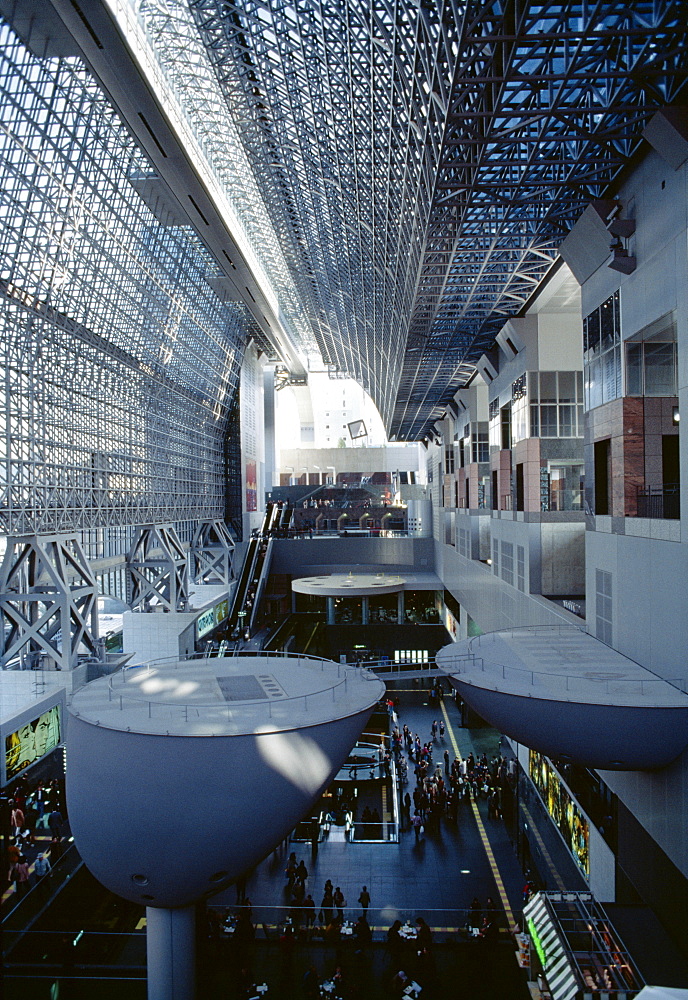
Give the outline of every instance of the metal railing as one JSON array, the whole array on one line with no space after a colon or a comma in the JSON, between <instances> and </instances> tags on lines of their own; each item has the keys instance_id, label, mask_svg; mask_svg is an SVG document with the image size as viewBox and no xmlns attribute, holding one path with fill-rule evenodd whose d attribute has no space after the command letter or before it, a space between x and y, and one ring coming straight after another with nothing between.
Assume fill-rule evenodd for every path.
<instances>
[{"instance_id":1,"label":"metal railing","mask_svg":"<svg viewBox=\"0 0 688 1000\"><path fill-rule=\"evenodd\" d=\"M145 710L149 719L156 718L156 712L163 712L167 718L171 708L179 713L178 718L185 721L230 722L235 719L235 711L230 703L224 704L213 702L185 702L182 697L172 700L148 698L141 686L142 679L155 677L157 668L162 666L165 670L182 671L189 662L209 664L204 652L182 658L175 657L156 660L144 665L123 667L108 678L108 701L122 712L134 706ZM337 680L314 691L302 694L275 698L246 699L234 703L240 718L245 717L247 706L271 719L275 710L287 704L307 710L313 707L318 700L336 702L337 698L346 694L350 684L365 683L378 680L374 673L362 668L334 662L325 658L296 653L269 651L241 651L240 657L268 659L283 663L286 659L301 664L319 667L322 674L328 668L336 672ZM217 657L212 662L213 669L217 670Z\"/></svg>"},{"instance_id":2,"label":"metal railing","mask_svg":"<svg viewBox=\"0 0 688 1000\"><path fill-rule=\"evenodd\" d=\"M688 693L688 685L684 677L666 678L655 675L640 664L630 661L651 676L647 678L621 678L613 671L600 671L597 676L569 674L552 670L540 671L500 663L471 651L467 653L457 652L454 656L443 658L440 668L450 674L474 674L478 671L490 678L495 690L499 691L498 682L504 681L532 688L539 687L555 694L572 693L583 695L599 694L602 689L605 694L649 695L667 685L684 694ZM550 626L528 626L477 636L469 641L469 646L477 648L492 641L494 636L506 636L517 637L526 633L550 635L577 632L588 634L586 627L573 625L554 625Z\"/></svg>"},{"instance_id":3,"label":"metal railing","mask_svg":"<svg viewBox=\"0 0 688 1000\"><path fill-rule=\"evenodd\" d=\"M660 519L680 519L680 487L678 483L659 486L645 486L637 489L636 516L641 518Z\"/></svg>"}]
</instances>

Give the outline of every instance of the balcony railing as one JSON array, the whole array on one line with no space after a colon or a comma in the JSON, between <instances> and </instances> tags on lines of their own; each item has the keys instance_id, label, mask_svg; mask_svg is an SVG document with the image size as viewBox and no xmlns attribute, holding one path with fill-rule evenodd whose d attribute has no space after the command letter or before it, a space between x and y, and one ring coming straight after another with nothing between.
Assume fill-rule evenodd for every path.
<instances>
[{"instance_id":1,"label":"balcony railing","mask_svg":"<svg viewBox=\"0 0 688 1000\"><path fill-rule=\"evenodd\" d=\"M637 517L656 519L680 519L680 487L678 483L659 486L645 486L638 489L637 494Z\"/></svg>"}]
</instances>

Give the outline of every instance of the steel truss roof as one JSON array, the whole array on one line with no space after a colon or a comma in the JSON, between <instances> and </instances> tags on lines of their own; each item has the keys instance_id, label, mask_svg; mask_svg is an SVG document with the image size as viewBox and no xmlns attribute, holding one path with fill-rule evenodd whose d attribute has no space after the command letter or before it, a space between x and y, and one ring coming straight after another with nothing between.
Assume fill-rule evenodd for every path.
<instances>
[{"instance_id":1,"label":"steel truss roof","mask_svg":"<svg viewBox=\"0 0 688 1000\"><path fill-rule=\"evenodd\" d=\"M325 360L358 379L371 392L391 432L401 438L419 438L467 376L506 318L518 312L554 261L559 243L590 199L601 196L639 146L641 128L657 107L674 102L685 80L687 58L685 6L679 2L460 2L453 0L189 0L226 98L240 124L242 137Z\"/></svg>"}]
</instances>

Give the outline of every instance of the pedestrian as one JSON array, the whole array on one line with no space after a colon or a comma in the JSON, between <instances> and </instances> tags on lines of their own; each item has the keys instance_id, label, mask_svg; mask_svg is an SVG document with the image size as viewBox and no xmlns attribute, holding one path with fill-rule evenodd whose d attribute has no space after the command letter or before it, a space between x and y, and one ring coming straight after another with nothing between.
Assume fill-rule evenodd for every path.
<instances>
[{"instance_id":1,"label":"pedestrian","mask_svg":"<svg viewBox=\"0 0 688 1000\"><path fill-rule=\"evenodd\" d=\"M303 859L301 859L296 869L294 878L297 883L304 885L309 873L304 863Z\"/></svg>"},{"instance_id":2,"label":"pedestrian","mask_svg":"<svg viewBox=\"0 0 688 1000\"><path fill-rule=\"evenodd\" d=\"M29 879L30 877L28 859L22 854L11 870L10 879L15 882L16 891L19 898L23 896L29 891Z\"/></svg>"},{"instance_id":3,"label":"pedestrian","mask_svg":"<svg viewBox=\"0 0 688 1000\"><path fill-rule=\"evenodd\" d=\"M315 920L315 904L310 892L303 901L303 905L305 912L305 920L307 929L311 929Z\"/></svg>"},{"instance_id":4,"label":"pedestrian","mask_svg":"<svg viewBox=\"0 0 688 1000\"><path fill-rule=\"evenodd\" d=\"M365 884L363 886L361 893L359 896L358 901L362 908L364 916L365 915L369 906L370 902L370 895Z\"/></svg>"},{"instance_id":5,"label":"pedestrian","mask_svg":"<svg viewBox=\"0 0 688 1000\"><path fill-rule=\"evenodd\" d=\"M325 889L321 903L320 916L322 923L326 926L330 924L332 919L332 909L334 904L333 899L333 891L331 885L326 883Z\"/></svg>"},{"instance_id":6,"label":"pedestrian","mask_svg":"<svg viewBox=\"0 0 688 1000\"><path fill-rule=\"evenodd\" d=\"M435 741L437 736L438 726L437 720L433 720L431 726L431 736L433 741Z\"/></svg>"},{"instance_id":7,"label":"pedestrian","mask_svg":"<svg viewBox=\"0 0 688 1000\"><path fill-rule=\"evenodd\" d=\"M34 873L39 880L49 874L51 867L49 860L43 853L39 853L34 864Z\"/></svg>"},{"instance_id":8,"label":"pedestrian","mask_svg":"<svg viewBox=\"0 0 688 1000\"><path fill-rule=\"evenodd\" d=\"M418 843L419 842L422 826L422 820L419 812L416 810L411 820L411 823L414 831L415 837L415 842Z\"/></svg>"},{"instance_id":9,"label":"pedestrian","mask_svg":"<svg viewBox=\"0 0 688 1000\"><path fill-rule=\"evenodd\" d=\"M443 754L444 758L444 762L445 774L449 777L450 771L450 755L448 749L445 749Z\"/></svg>"},{"instance_id":10,"label":"pedestrian","mask_svg":"<svg viewBox=\"0 0 688 1000\"><path fill-rule=\"evenodd\" d=\"M445 724L443 720L440 720L439 725L439 734L441 739L444 740L445 730Z\"/></svg>"},{"instance_id":11,"label":"pedestrian","mask_svg":"<svg viewBox=\"0 0 688 1000\"><path fill-rule=\"evenodd\" d=\"M62 831L63 818L60 810L56 808L51 811L48 822L49 827L54 839L61 839Z\"/></svg>"},{"instance_id":12,"label":"pedestrian","mask_svg":"<svg viewBox=\"0 0 688 1000\"><path fill-rule=\"evenodd\" d=\"M337 920L342 924L344 920L343 908L346 904L345 898L339 886L334 889L333 900L334 904L337 909Z\"/></svg>"}]
</instances>

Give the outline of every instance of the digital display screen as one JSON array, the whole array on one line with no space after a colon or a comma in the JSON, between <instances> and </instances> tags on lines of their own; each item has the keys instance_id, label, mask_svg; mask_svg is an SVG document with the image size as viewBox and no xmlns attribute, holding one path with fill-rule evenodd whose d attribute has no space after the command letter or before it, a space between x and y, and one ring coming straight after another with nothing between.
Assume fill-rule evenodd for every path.
<instances>
[{"instance_id":1,"label":"digital display screen","mask_svg":"<svg viewBox=\"0 0 688 1000\"><path fill-rule=\"evenodd\" d=\"M197 632L197 638L201 637L210 631L215 627L215 613L214 608L211 608L202 613L197 620L196 624Z\"/></svg>"},{"instance_id":2,"label":"digital display screen","mask_svg":"<svg viewBox=\"0 0 688 1000\"><path fill-rule=\"evenodd\" d=\"M60 706L56 705L52 708L5 738L6 768L6 780L10 780L30 765L54 749L60 743Z\"/></svg>"},{"instance_id":3,"label":"digital display screen","mask_svg":"<svg viewBox=\"0 0 688 1000\"><path fill-rule=\"evenodd\" d=\"M586 878L589 878L589 824L563 785L559 776L546 757L531 749L529 753L529 770L530 776L538 791L549 814L562 835L576 862Z\"/></svg>"}]
</instances>

